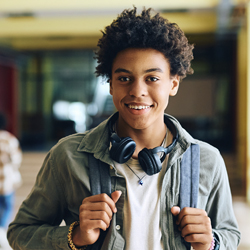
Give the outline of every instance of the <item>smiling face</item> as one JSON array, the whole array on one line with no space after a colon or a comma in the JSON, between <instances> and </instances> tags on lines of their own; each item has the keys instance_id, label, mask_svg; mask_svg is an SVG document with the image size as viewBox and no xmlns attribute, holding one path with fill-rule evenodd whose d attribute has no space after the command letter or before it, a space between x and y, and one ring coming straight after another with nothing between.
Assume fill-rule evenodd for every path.
<instances>
[{"instance_id":1,"label":"smiling face","mask_svg":"<svg viewBox=\"0 0 250 250\"><path fill-rule=\"evenodd\" d=\"M119 112L119 119L118 123L120 128L127 131L131 129L141 130L150 128L156 130L164 125L164 121L163 117L164 111L168 104L169 96L174 96L177 92L179 84L179 80L178 76L170 76L170 66L164 55L159 51L149 48L145 49L129 48L118 53L113 62L112 73L112 77L110 80L110 93L113 97L113 101L115 106Z\"/></svg>"}]
</instances>

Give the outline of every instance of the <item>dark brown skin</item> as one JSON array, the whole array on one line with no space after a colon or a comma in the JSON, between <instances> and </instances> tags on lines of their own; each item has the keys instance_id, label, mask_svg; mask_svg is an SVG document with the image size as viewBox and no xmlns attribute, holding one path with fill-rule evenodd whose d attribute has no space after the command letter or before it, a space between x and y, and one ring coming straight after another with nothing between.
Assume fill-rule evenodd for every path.
<instances>
[{"instance_id":1,"label":"dark brown skin","mask_svg":"<svg viewBox=\"0 0 250 250\"><path fill-rule=\"evenodd\" d=\"M73 232L72 238L74 245L79 246L90 245L96 242L99 237L100 233L100 229L106 231L110 224L112 217L113 213L116 213L117 211L115 204L121 196L121 191L116 191L111 194L111 198L105 194L101 194L93 196L88 197L83 200L79 210L79 219L80 225L75 228Z\"/></svg>"},{"instance_id":2,"label":"dark brown skin","mask_svg":"<svg viewBox=\"0 0 250 250\"><path fill-rule=\"evenodd\" d=\"M210 219L207 215L206 211L205 211L201 209L185 207L180 212L180 208L177 206L171 207L171 211L174 216L178 216L177 219L176 223L179 227L179 229L181 232L182 237L184 237L185 241L189 242L195 250L208 250L210 247L213 239L211 223Z\"/></svg>"}]
</instances>

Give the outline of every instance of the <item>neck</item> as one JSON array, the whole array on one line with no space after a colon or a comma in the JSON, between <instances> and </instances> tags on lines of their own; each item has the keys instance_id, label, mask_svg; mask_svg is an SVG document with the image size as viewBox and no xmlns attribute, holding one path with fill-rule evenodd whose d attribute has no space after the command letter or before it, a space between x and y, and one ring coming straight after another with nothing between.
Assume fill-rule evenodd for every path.
<instances>
[{"instance_id":1,"label":"neck","mask_svg":"<svg viewBox=\"0 0 250 250\"><path fill-rule=\"evenodd\" d=\"M136 148L134 153L132 157L134 158L138 158L138 154L143 148L147 148L149 149L157 147L161 145L166 135L167 127L164 122L161 124L156 127L158 128L156 128L152 126L148 128L142 129L134 129L130 127L126 126L122 126L118 121L116 124L116 130L119 137L127 137L127 136L131 138L135 141L136 144Z\"/></svg>"}]
</instances>

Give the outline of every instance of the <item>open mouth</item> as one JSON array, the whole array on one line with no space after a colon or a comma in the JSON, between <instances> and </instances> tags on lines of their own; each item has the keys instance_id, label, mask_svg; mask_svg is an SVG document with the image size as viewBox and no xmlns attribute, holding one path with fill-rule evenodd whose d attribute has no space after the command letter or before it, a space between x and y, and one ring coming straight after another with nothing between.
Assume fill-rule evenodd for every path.
<instances>
[{"instance_id":1,"label":"open mouth","mask_svg":"<svg viewBox=\"0 0 250 250\"><path fill-rule=\"evenodd\" d=\"M130 105L126 104L127 107L131 109L139 110L146 109L150 108L151 106L137 105Z\"/></svg>"}]
</instances>

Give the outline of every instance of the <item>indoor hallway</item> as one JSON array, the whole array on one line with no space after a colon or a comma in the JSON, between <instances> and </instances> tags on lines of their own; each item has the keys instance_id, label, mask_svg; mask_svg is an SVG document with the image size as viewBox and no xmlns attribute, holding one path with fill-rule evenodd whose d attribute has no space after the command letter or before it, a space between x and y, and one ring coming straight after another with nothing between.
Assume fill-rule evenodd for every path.
<instances>
[{"instance_id":1,"label":"indoor hallway","mask_svg":"<svg viewBox=\"0 0 250 250\"><path fill-rule=\"evenodd\" d=\"M234 156L228 155L223 157L226 162L228 170L233 194L234 194L233 199L235 212L239 225L242 235L242 239L239 247L237 248L240 250L250 250L250 205L246 203L244 198L242 195L241 181L238 178L237 172L235 171L234 162ZM22 165L20 170L22 175L23 181L22 187L18 189L16 193L16 200L15 213L17 210L21 203L29 193L35 181L36 176L40 168L45 157L46 153L42 152L24 152Z\"/></svg>"}]
</instances>

